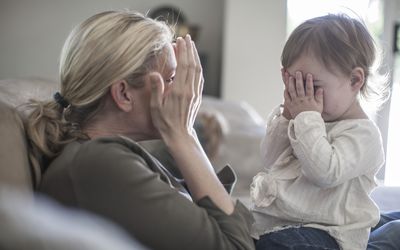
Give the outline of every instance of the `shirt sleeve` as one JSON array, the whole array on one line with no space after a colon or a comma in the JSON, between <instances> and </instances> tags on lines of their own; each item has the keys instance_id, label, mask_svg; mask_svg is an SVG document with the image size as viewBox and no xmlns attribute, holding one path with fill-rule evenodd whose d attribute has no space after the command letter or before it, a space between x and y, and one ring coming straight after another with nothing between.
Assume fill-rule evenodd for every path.
<instances>
[{"instance_id":1,"label":"shirt sleeve","mask_svg":"<svg viewBox=\"0 0 400 250\"><path fill-rule=\"evenodd\" d=\"M371 122L367 120L359 122L349 122L344 125L337 131L333 137L328 140L324 121L318 112L309 111L298 114L295 119L290 121L288 133L296 157L300 160L302 173L312 182L316 185L325 188L334 187L356 177L364 175L373 176L382 165L384 161L381 137L378 129Z\"/></svg>"},{"instance_id":2,"label":"shirt sleeve","mask_svg":"<svg viewBox=\"0 0 400 250\"><path fill-rule=\"evenodd\" d=\"M268 168L273 165L274 162L278 159L280 155L284 150L290 146L290 142L287 134L289 122L286 118L281 115L281 107L279 106L272 111L267 120L266 133L264 138L262 139L260 148L261 150L261 154L263 158L265 167Z\"/></svg>"},{"instance_id":3,"label":"shirt sleeve","mask_svg":"<svg viewBox=\"0 0 400 250\"><path fill-rule=\"evenodd\" d=\"M239 202L236 205L233 213L228 215L221 211L207 196L195 203L186 198L166 182L161 180L159 174L152 171L144 160L125 146L114 142L100 142L85 150L81 150L80 155L76 161L76 167L71 176L78 202L83 208L93 211L110 219L120 225L135 238L152 249L254 249L254 243L250 236L250 228L252 221L252 217L248 210Z\"/></svg>"}]
</instances>

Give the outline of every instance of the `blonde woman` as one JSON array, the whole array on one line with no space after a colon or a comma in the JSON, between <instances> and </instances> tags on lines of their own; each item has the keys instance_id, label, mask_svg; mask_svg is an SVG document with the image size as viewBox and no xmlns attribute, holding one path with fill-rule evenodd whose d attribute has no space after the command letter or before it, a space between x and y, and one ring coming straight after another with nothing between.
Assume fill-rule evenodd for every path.
<instances>
[{"instance_id":1,"label":"blonde woman","mask_svg":"<svg viewBox=\"0 0 400 250\"><path fill-rule=\"evenodd\" d=\"M254 245L249 233L252 216L240 202L234 203L223 186L234 183L234 174L226 168L220 182L202 148L192 127L200 104L203 84L202 70L196 48L189 35L172 43L173 36L169 28L163 23L129 11L109 11L94 15L83 22L71 32L62 51L60 65L61 89L50 102L31 104L34 110L29 118L28 132L32 145L32 158L44 168L43 178L39 187L40 191L68 206L85 209L105 217L117 223L131 235L152 249L253 249ZM173 157L184 180L178 180L137 142L161 137Z\"/></svg>"}]
</instances>

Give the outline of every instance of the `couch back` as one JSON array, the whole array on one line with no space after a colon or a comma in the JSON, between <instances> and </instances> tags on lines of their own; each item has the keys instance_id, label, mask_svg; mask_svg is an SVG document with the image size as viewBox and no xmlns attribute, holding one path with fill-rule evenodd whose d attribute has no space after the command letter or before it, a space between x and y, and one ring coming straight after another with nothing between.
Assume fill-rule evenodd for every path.
<instances>
[{"instance_id":1,"label":"couch back","mask_svg":"<svg viewBox=\"0 0 400 250\"><path fill-rule=\"evenodd\" d=\"M34 184L40 180L40 170L38 166L31 166L28 155L27 140L23 123L26 114L21 106L32 99L39 100L44 100L51 99L59 85L52 81L36 78L31 79L5 80L0 80L0 162L0 184L15 187L23 191L32 192Z\"/></svg>"}]
</instances>

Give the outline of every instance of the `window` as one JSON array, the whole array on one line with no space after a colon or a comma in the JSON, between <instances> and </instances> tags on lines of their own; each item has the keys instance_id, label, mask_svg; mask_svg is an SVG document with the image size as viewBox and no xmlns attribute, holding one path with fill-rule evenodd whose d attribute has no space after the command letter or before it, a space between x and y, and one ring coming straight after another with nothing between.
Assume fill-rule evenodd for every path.
<instances>
[{"instance_id":1,"label":"window","mask_svg":"<svg viewBox=\"0 0 400 250\"><path fill-rule=\"evenodd\" d=\"M388 139L386 161L385 179L384 183L388 186L400 186L400 155L398 151L400 147L400 112L397 107L400 107L400 88L399 84L400 78L400 71L398 67L394 67L393 78L392 94L391 99L389 121ZM400 65L400 60L399 51L395 56L395 60L394 65Z\"/></svg>"},{"instance_id":2,"label":"window","mask_svg":"<svg viewBox=\"0 0 400 250\"><path fill-rule=\"evenodd\" d=\"M378 39L381 37L383 30L383 4L381 0L332 0L328 1L310 0L304 0L300 1L296 0L287 0L288 16L287 24L288 34L303 21L307 19L331 13L346 13L352 16L355 14L364 20L371 31ZM308 7L312 6L312 8Z\"/></svg>"}]
</instances>

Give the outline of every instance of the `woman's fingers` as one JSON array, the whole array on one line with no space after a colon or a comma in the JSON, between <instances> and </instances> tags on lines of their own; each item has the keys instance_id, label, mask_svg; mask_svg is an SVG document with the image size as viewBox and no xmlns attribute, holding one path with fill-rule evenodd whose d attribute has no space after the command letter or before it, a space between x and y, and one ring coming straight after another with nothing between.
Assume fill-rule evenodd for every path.
<instances>
[{"instance_id":1,"label":"woman's fingers","mask_svg":"<svg viewBox=\"0 0 400 250\"><path fill-rule=\"evenodd\" d=\"M164 87L163 80L162 76L157 72L152 72L148 75L151 85L151 97L150 102L151 112L153 117L158 117L158 115L162 106L163 98Z\"/></svg>"},{"instance_id":2,"label":"woman's fingers","mask_svg":"<svg viewBox=\"0 0 400 250\"><path fill-rule=\"evenodd\" d=\"M175 41L173 44L172 42L172 45L175 55L176 58L178 53L177 49L177 45Z\"/></svg>"},{"instance_id":3,"label":"woman's fingers","mask_svg":"<svg viewBox=\"0 0 400 250\"><path fill-rule=\"evenodd\" d=\"M203 71L199 55L196 47L193 41L193 50L195 57L195 62L196 66L195 69L196 73L195 84L195 90L197 95L200 96L201 96L203 89L204 80L203 75Z\"/></svg>"},{"instance_id":4,"label":"woman's fingers","mask_svg":"<svg viewBox=\"0 0 400 250\"><path fill-rule=\"evenodd\" d=\"M188 59L186 43L184 39L180 37L178 37L176 41L177 59L177 66L175 78L175 84L177 89L184 89L185 84L186 84L188 69Z\"/></svg>"},{"instance_id":5,"label":"woman's fingers","mask_svg":"<svg viewBox=\"0 0 400 250\"><path fill-rule=\"evenodd\" d=\"M173 45L177 62L176 73L174 83L169 90L168 94L160 98L156 89L153 90L152 97L152 107L160 107L159 116L164 118L167 123L166 129L172 129L180 131L191 131L200 103L200 98L202 87L202 79L200 67L200 60L194 45L189 34L184 38L178 37L175 45ZM151 79L156 80L156 76L150 75ZM166 114L170 114L169 118Z\"/></svg>"},{"instance_id":6,"label":"woman's fingers","mask_svg":"<svg viewBox=\"0 0 400 250\"><path fill-rule=\"evenodd\" d=\"M195 73L194 71L196 66L195 63L195 58L193 48L193 43L191 39L190 35L186 35L185 38L187 54L187 75L186 84L190 93L194 93L194 89Z\"/></svg>"},{"instance_id":7,"label":"woman's fingers","mask_svg":"<svg viewBox=\"0 0 400 250\"><path fill-rule=\"evenodd\" d=\"M195 77L194 82L195 100L194 98L195 104L195 108L192 119L193 119L193 123L197 115L197 113L200 107L202 96L202 95L204 80L202 72L202 68L200 58L196 47L193 41L192 43L193 51L195 58Z\"/></svg>"}]
</instances>

